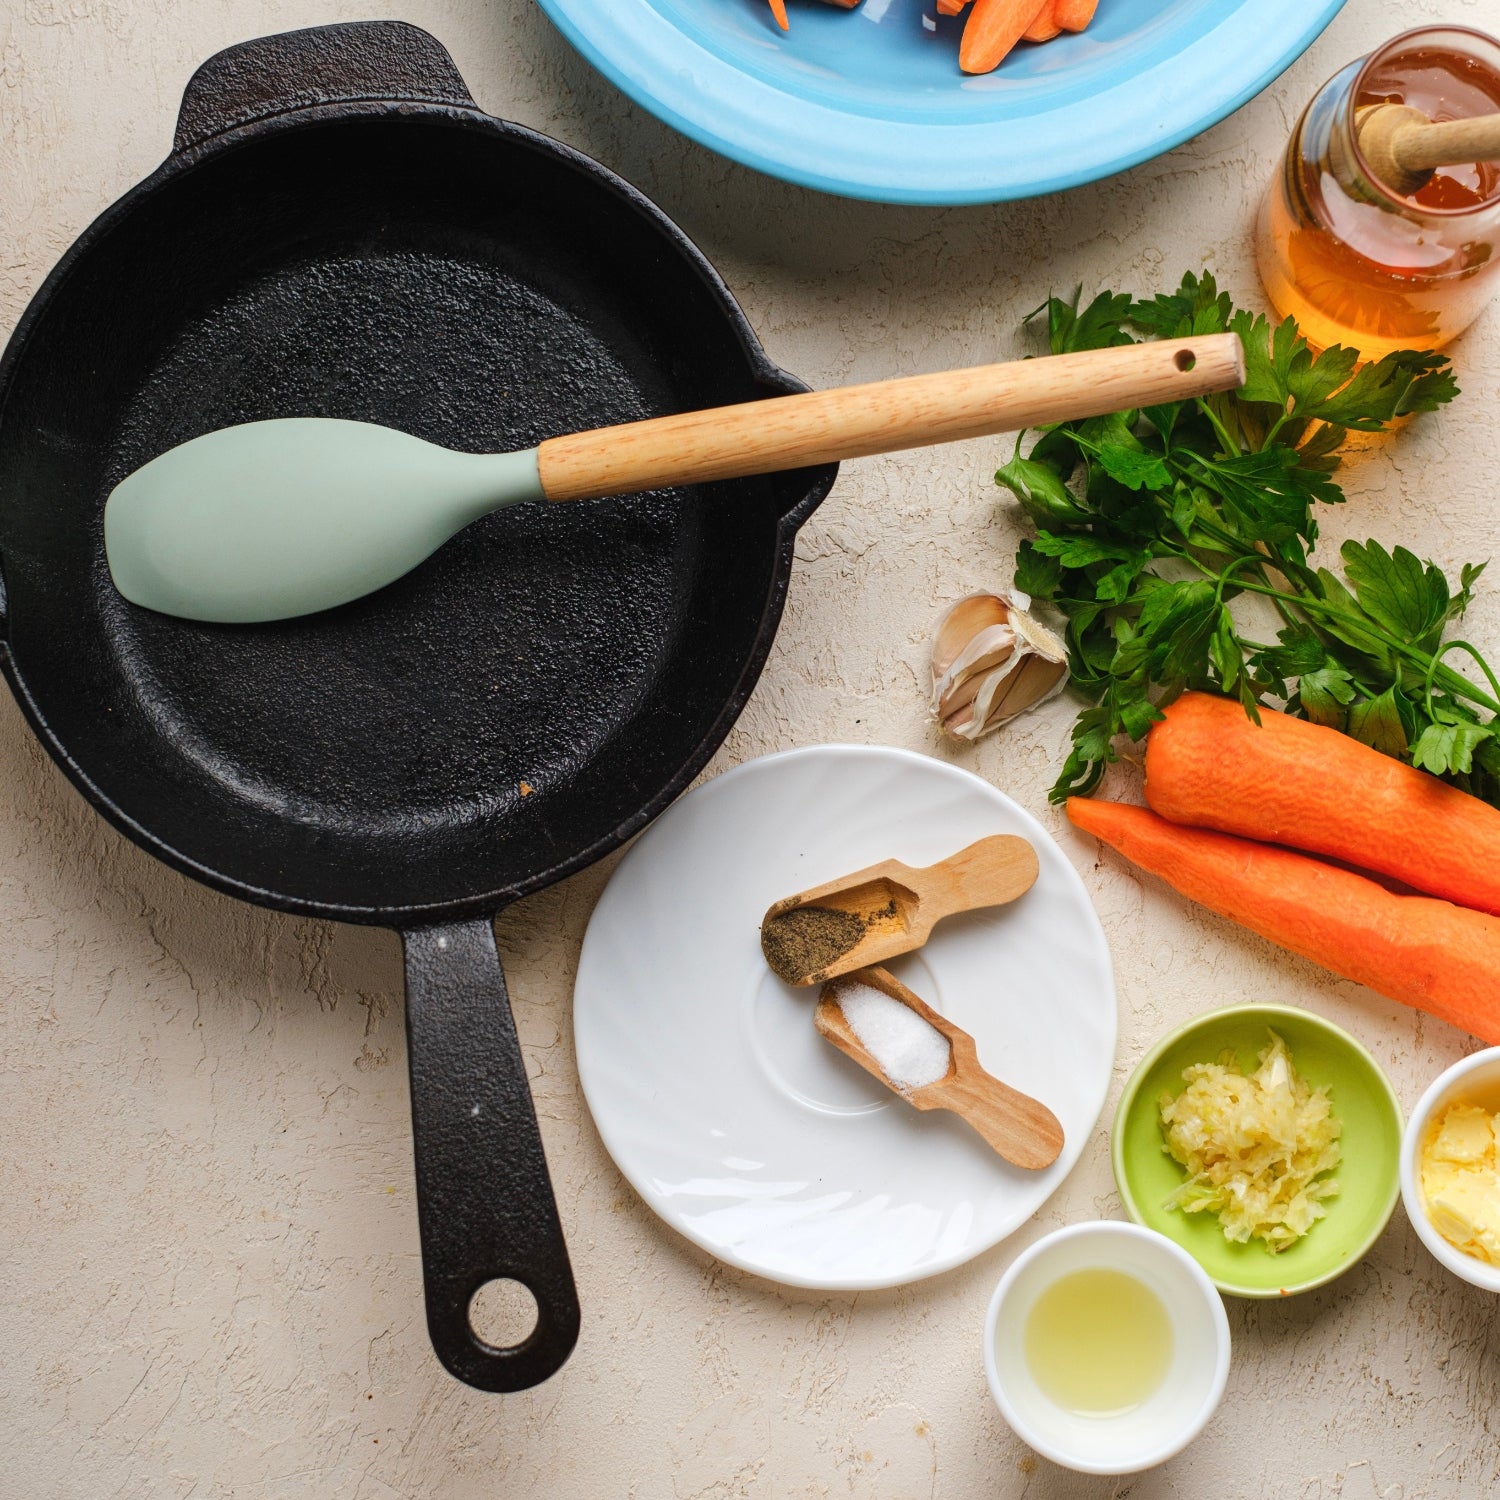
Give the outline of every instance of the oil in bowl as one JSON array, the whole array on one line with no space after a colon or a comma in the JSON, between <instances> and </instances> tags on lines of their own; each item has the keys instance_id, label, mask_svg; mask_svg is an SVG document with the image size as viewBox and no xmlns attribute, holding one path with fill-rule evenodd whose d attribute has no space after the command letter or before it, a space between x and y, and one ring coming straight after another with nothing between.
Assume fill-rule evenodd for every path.
<instances>
[{"instance_id":1,"label":"oil in bowl","mask_svg":"<svg viewBox=\"0 0 1500 1500\"><path fill-rule=\"evenodd\" d=\"M1164 1236L1132 1224L1103 1221L1070 1226L1040 1240L1017 1259L994 1292L986 1324L984 1359L991 1390L1005 1420L1038 1454L1084 1473L1122 1474L1149 1468L1176 1454L1208 1423L1224 1390L1229 1364L1229 1329L1220 1296L1195 1260Z\"/></svg>"},{"instance_id":2,"label":"oil in bowl","mask_svg":"<svg viewBox=\"0 0 1500 1500\"><path fill-rule=\"evenodd\" d=\"M1022 1338L1026 1364L1040 1392L1063 1410L1089 1417L1123 1417L1143 1405L1163 1384L1172 1360L1173 1340L1170 1316L1159 1295L1135 1276L1109 1268L1088 1268L1066 1274L1040 1292L1026 1319Z\"/></svg>"}]
</instances>

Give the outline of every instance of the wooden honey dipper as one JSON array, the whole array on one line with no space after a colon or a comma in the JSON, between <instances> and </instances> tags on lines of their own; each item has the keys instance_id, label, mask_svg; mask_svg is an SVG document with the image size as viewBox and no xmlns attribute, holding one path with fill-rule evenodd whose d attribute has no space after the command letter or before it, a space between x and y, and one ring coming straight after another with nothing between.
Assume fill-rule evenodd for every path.
<instances>
[{"instance_id":1,"label":"wooden honey dipper","mask_svg":"<svg viewBox=\"0 0 1500 1500\"><path fill-rule=\"evenodd\" d=\"M1433 122L1421 110L1402 104L1378 104L1360 109L1355 117L1358 142L1373 175L1390 190L1404 197L1419 192L1438 166L1500 160L1500 112L1443 122Z\"/></svg>"}]
</instances>

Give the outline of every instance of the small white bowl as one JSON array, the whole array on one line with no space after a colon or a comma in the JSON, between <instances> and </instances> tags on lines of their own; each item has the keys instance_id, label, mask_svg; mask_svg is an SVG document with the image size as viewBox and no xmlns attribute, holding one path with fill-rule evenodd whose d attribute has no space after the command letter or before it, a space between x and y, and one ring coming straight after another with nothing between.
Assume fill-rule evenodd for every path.
<instances>
[{"instance_id":1,"label":"small white bowl","mask_svg":"<svg viewBox=\"0 0 1500 1500\"><path fill-rule=\"evenodd\" d=\"M1447 1069L1434 1080L1410 1114L1403 1138L1399 1169L1402 1198L1413 1227L1431 1254L1458 1277L1489 1292L1500 1293L1500 1269L1464 1253L1441 1236L1428 1218L1420 1171L1421 1146L1434 1116L1454 1103L1475 1103L1493 1112L1500 1107L1500 1046L1473 1053Z\"/></svg>"},{"instance_id":2,"label":"small white bowl","mask_svg":"<svg viewBox=\"0 0 1500 1500\"><path fill-rule=\"evenodd\" d=\"M1096 1221L1066 1227L1043 1238L1020 1255L1001 1280L990 1303L985 1326L984 1362L991 1392L1008 1425L1037 1452L1068 1469L1091 1474L1128 1474L1158 1465L1182 1450L1208 1423L1225 1391L1231 1351L1228 1321L1218 1292L1197 1262L1181 1248L1155 1231L1124 1222ZM1054 1403L1035 1383L1024 1356L1023 1335L1029 1313L1041 1294L1063 1276L1085 1269L1117 1270L1134 1276L1158 1295L1171 1318L1173 1355L1162 1385L1141 1406L1116 1417L1081 1416Z\"/></svg>"}]
</instances>

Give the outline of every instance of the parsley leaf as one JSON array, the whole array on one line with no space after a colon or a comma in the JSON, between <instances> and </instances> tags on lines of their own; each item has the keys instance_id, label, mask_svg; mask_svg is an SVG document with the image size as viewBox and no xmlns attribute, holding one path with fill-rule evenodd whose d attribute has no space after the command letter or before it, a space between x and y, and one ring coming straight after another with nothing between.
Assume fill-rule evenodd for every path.
<instances>
[{"instance_id":1,"label":"parsley leaf","mask_svg":"<svg viewBox=\"0 0 1500 1500\"><path fill-rule=\"evenodd\" d=\"M1047 304L1049 345L1052 353L1062 353L1116 346L1134 342L1122 326L1131 308L1130 296L1101 293L1080 313L1077 305L1081 291L1079 287L1068 302L1052 297Z\"/></svg>"},{"instance_id":2,"label":"parsley leaf","mask_svg":"<svg viewBox=\"0 0 1500 1500\"><path fill-rule=\"evenodd\" d=\"M1363 545L1347 540L1341 549L1344 571L1364 612L1400 639L1428 651L1435 649L1449 614L1450 597L1447 580L1440 570L1430 563L1425 565L1408 549L1398 546L1390 553L1373 540Z\"/></svg>"}]
</instances>

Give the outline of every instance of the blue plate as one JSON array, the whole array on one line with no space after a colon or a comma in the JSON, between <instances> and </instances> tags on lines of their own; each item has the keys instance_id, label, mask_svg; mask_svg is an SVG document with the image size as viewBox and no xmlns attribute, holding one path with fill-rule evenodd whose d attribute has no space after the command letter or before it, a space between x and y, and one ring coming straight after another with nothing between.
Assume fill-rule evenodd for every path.
<instances>
[{"instance_id":1,"label":"blue plate","mask_svg":"<svg viewBox=\"0 0 1500 1500\"><path fill-rule=\"evenodd\" d=\"M790 0L791 31L781 33L765 0L540 0L563 34L616 85L663 120L715 151L795 183L853 197L902 203L951 204L998 201L1060 190L1112 174L1171 148L1213 124L1259 92L1303 52L1338 12L1344 0L1102 0L1088 30L1041 45L1020 44L993 75L966 77L956 61L963 20L935 17L931 0L866 0L853 12L806 0Z\"/></svg>"}]
</instances>

